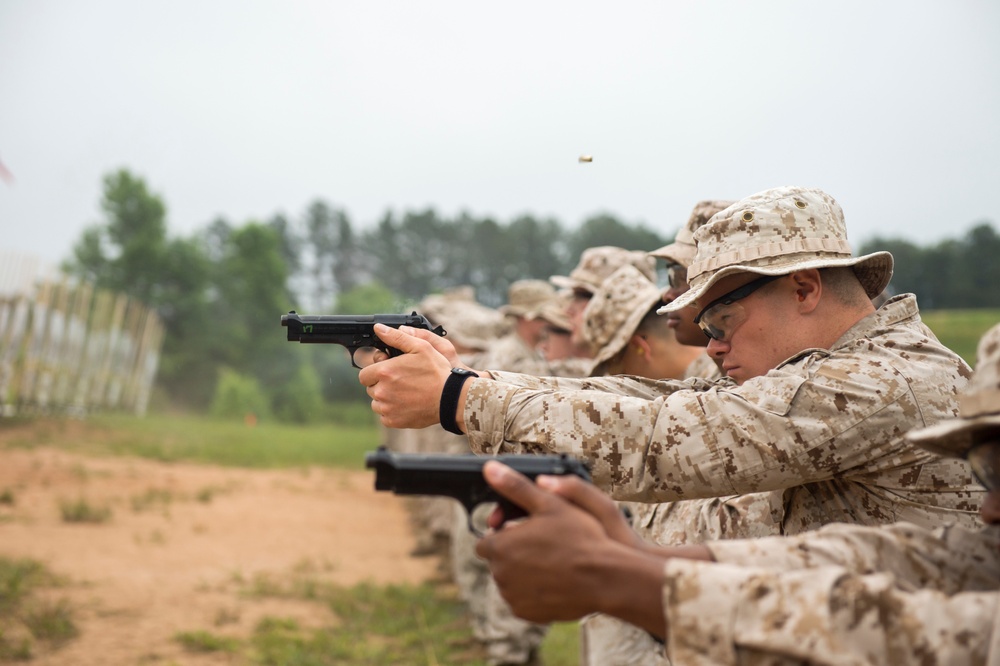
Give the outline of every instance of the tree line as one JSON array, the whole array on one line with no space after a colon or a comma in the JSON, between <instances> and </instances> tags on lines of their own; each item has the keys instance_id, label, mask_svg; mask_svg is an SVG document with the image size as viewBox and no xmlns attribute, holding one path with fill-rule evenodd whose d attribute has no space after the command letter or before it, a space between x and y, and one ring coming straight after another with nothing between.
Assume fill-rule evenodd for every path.
<instances>
[{"instance_id":1,"label":"tree line","mask_svg":"<svg viewBox=\"0 0 1000 666\"><path fill-rule=\"evenodd\" d=\"M358 227L344 210L317 198L297 219L279 213L269 218L238 223L219 217L185 238L167 234L167 207L162 197L150 190L144 179L123 169L104 176L100 207L103 219L84 230L62 269L101 288L122 292L153 307L166 328L157 382L159 397L170 404L234 414L252 410L257 416L304 422L318 417L331 402L366 399L352 368L338 346L289 344L279 316L292 309L309 314L365 314L408 311L425 295L458 285L472 285L479 301L490 306L503 305L511 281L569 273L584 249L602 244L649 251L672 240L640 224L629 224L610 214L597 215L570 229L557 220L524 215L506 223L465 213L446 218L432 209L385 214L376 224ZM894 291L916 291L924 307L1000 307L1000 293L989 287L1000 283L1000 238L989 224L983 222L962 239L923 249L904 240L872 239L859 250L888 249L897 259Z\"/></svg>"}]
</instances>

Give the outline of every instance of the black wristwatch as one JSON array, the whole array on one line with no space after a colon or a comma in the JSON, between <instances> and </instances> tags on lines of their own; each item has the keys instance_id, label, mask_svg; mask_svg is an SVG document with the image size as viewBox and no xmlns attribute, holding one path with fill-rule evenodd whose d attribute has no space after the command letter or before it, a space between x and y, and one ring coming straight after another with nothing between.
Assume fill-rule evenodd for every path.
<instances>
[{"instance_id":1,"label":"black wristwatch","mask_svg":"<svg viewBox=\"0 0 1000 666\"><path fill-rule=\"evenodd\" d=\"M462 387L467 379L471 377L480 377L475 372L462 368L451 368L451 373L447 379L443 388L439 405L439 420L442 427L449 432L460 435L464 434L458 427L455 416Z\"/></svg>"}]
</instances>

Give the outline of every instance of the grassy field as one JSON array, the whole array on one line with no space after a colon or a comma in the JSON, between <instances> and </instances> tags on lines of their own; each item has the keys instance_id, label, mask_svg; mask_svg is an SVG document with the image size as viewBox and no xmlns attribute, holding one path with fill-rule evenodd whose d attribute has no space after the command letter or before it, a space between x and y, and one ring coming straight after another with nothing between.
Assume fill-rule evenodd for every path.
<instances>
[{"instance_id":1,"label":"grassy field","mask_svg":"<svg viewBox=\"0 0 1000 666\"><path fill-rule=\"evenodd\" d=\"M282 619L261 623L246 641L223 637L211 626L177 635L175 639L191 652L214 652L230 654L234 664L301 666L321 666L337 664L460 664L474 666L484 664L459 601L434 585L337 588L304 577L294 581L246 581L247 594L305 599L328 606L345 621L336 626L308 630ZM151 414L143 418L121 415L95 415L81 423L49 418L34 421L0 420L6 446L29 449L48 445L93 456L137 456L162 461L183 461L248 468L290 468L322 466L363 469L364 453L378 447L379 433L373 417L345 419L352 424L369 420L369 425L330 425L298 426L261 422L251 427L241 422L222 421L200 416ZM62 634L51 637L40 632L31 644L4 638L4 627L31 608L29 594L8 595L4 582L26 591L37 585L22 571L33 571L42 565L32 562L11 563L0 559L0 663L9 658L26 658L33 651L72 637ZM554 624L541 648L545 666L571 666L579 663L579 633L576 623ZM48 614L69 612L68 608L44 609ZM71 628L72 616L63 620Z\"/></svg>"},{"instance_id":2,"label":"grassy field","mask_svg":"<svg viewBox=\"0 0 1000 666\"><path fill-rule=\"evenodd\" d=\"M938 310L922 312L921 316L924 322L937 335L941 342L961 355L969 364L974 366L977 346L982 334L994 325L1000 322L1000 310L979 309L977 310Z\"/></svg>"}]
</instances>

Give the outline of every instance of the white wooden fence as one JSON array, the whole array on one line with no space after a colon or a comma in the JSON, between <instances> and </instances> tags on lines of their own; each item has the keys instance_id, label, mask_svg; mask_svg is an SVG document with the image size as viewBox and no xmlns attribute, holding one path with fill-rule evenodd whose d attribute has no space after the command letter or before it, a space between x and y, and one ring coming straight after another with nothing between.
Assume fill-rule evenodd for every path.
<instances>
[{"instance_id":1,"label":"white wooden fence","mask_svg":"<svg viewBox=\"0 0 1000 666\"><path fill-rule=\"evenodd\" d=\"M91 285L70 279L32 259L0 251L0 417L29 414L46 413L81 416L94 411L115 410L145 414L158 364L164 329L155 312L125 295L94 289Z\"/></svg>"}]
</instances>

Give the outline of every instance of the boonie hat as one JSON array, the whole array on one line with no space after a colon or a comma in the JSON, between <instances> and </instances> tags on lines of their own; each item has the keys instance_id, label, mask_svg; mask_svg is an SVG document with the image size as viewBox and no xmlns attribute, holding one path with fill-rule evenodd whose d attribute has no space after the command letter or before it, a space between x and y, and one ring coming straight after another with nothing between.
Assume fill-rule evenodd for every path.
<instances>
[{"instance_id":1,"label":"boonie hat","mask_svg":"<svg viewBox=\"0 0 1000 666\"><path fill-rule=\"evenodd\" d=\"M520 316L529 319L535 319L544 305L555 297L555 289L551 284L543 280L526 279L513 282L508 289L508 303L498 309L505 315Z\"/></svg>"},{"instance_id":2,"label":"boonie hat","mask_svg":"<svg viewBox=\"0 0 1000 666\"><path fill-rule=\"evenodd\" d=\"M572 328L572 323L567 315L567 311L570 292L566 291L560 291L551 299L542 306L537 317L542 319L555 328L569 332Z\"/></svg>"},{"instance_id":3,"label":"boonie hat","mask_svg":"<svg viewBox=\"0 0 1000 666\"><path fill-rule=\"evenodd\" d=\"M694 259L696 254L696 247L694 239L694 232L708 222L710 218L736 202L731 200L705 200L696 204L685 226L678 231L673 242L649 253L651 256L688 267Z\"/></svg>"},{"instance_id":4,"label":"boonie hat","mask_svg":"<svg viewBox=\"0 0 1000 666\"><path fill-rule=\"evenodd\" d=\"M907 439L922 448L941 455L962 457L979 441L978 437L989 431L1000 432L1000 325L995 325L981 338L977 353L977 365L974 375L959 398L959 417L942 421L928 427L912 430L905 435Z\"/></svg>"},{"instance_id":5,"label":"boonie hat","mask_svg":"<svg viewBox=\"0 0 1000 666\"><path fill-rule=\"evenodd\" d=\"M580 289L593 294L599 289L603 281L623 265L630 264L649 277L650 281L655 281L655 260L645 252L628 250L614 246L598 246L584 250L577 265L568 276L552 276L549 281L557 287L568 289Z\"/></svg>"},{"instance_id":6,"label":"boonie hat","mask_svg":"<svg viewBox=\"0 0 1000 666\"><path fill-rule=\"evenodd\" d=\"M832 197L819 189L786 186L763 191L741 200L715 215L694 234L698 253L686 272L691 289L657 311L661 313L679 310L693 303L719 280L729 275L745 272L761 275L785 275L795 271L815 268L852 267L869 298L874 298L889 284L894 260L889 252L877 252L855 258L848 243L843 211Z\"/></svg>"},{"instance_id":7,"label":"boonie hat","mask_svg":"<svg viewBox=\"0 0 1000 666\"><path fill-rule=\"evenodd\" d=\"M446 330L447 338L457 344L470 349L485 350L498 338L507 334L511 329L510 323L501 312L478 303L474 298L474 292L469 286L450 290L440 294L430 294L419 302L418 311L428 317L433 323L442 325Z\"/></svg>"},{"instance_id":8,"label":"boonie hat","mask_svg":"<svg viewBox=\"0 0 1000 666\"><path fill-rule=\"evenodd\" d=\"M626 346L642 320L654 305L660 301L660 289L645 275L632 265L625 265L613 273L593 296L584 310L582 335L596 350L593 375L601 372L598 366L615 356Z\"/></svg>"}]
</instances>

